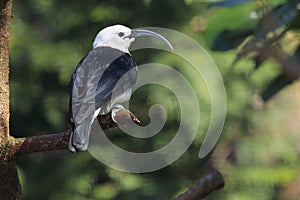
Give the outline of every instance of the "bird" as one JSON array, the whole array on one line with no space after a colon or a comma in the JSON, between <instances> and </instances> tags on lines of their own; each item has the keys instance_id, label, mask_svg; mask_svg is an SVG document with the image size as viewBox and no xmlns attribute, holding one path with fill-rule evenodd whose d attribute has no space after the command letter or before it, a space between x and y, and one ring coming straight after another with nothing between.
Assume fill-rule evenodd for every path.
<instances>
[{"instance_id":1,"label":"bird","mask_svg":"<svg viewBox=\"0 0 300 200\"><path fill-rule=\"evenodd\" d=\"M117 24L102 29L96 36L93 43L92 48L79 62L71 78L71 87L69 105L69 124L71 127L71 132L69 142L69 151L73 153L80 151L85 151L88 149L90 133L93 122L99 114L107 114L111 111L111 118L115 121L115 114L117 110L124 109L123 103L129 101L132 91L137 79L137 64L128 50L137 37L147 36L156 38L166 44L169 48L174 49L169 41L161 35L153 31L141 29L131 29L123 25Z\"/></svg>"}]
</instances>

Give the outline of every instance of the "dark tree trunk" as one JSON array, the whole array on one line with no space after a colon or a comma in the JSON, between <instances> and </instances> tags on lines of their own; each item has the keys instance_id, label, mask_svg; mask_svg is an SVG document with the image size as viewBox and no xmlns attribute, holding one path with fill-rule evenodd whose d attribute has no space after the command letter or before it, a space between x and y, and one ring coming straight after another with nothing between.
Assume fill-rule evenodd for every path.
<instances>
[{"instance_id":1,"label":"dark tree trunk","mask_svg":"<svg viewBox=\"0 0 300 200\"><path fill-rule=\"evenodd\" d=\"M12 146L13 142L13 138L10 137L9 132L9 46L10 26L11 14L12 0L1 0L0 3L0 200L16 200L21 199L21 188L18 176L15 162L13 154L13 150Z\"/></svg>"}]
</instances>

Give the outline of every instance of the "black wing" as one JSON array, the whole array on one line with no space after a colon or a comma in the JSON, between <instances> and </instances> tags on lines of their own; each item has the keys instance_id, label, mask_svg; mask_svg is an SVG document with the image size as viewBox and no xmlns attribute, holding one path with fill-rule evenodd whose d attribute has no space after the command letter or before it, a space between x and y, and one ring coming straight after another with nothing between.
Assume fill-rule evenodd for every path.
<instances>
[{"instance_id":1,"label":"black wing","mask_svg":"<svg viewBox=\"0 0 300 200\"><path fill-rule=\"evenodd\" d=\"M118 102L118 97L131 90L135 83L137 78L136 64L132 57L129 54L125 53L111 63L106 69L103 73L98 83L96 93L95 99L96 105L96 110L104 105L109 107L116 103L121 103L123 102L120 98Z\"/></svg>"}]
</instances>

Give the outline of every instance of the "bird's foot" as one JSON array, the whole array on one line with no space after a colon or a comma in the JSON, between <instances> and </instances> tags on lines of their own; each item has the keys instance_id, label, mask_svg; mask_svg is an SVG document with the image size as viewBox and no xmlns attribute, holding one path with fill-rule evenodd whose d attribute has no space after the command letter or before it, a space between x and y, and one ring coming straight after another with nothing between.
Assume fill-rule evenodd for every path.
<instances>
[{"instance_id":1,"label":"bird's foot","mask_svg":"<svg viewBox=\"0 0 300 200\"><path fill-rule=\"evenodd\" d=\"M119 104L118 104L114 105L114 106L111 112L112 121L113 120L116 124L117 122L117 112L119 112L121 110L126 110L123 105Z\"/></svg>"},{"instance_id":2,"label":"bird's foot","mask_svg":"<svg viewBox=\"0 0 300 200\"><path fill-rule=\"evenodd\" d=\"M131 121L136 122L134 123L140 124L140 120L131 112L130 111L125 109L123 106L118 104L119 105L114 106L114 107L111 112L111 117L114 122L118 124L127 124Z\"/></svg>"}]
</instances>

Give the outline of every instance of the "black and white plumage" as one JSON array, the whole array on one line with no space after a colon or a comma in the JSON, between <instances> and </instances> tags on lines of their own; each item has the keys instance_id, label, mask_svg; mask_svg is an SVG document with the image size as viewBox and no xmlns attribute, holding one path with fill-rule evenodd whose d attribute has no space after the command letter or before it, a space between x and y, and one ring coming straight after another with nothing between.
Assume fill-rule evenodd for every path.
<instances>
[{"instance_id":1,"label":"black and white plumage","mask_svg":"<svg viewBox=\"0 0 300 200\"><path fill-rule=\"evenodd\" d=\"M128 49L137 36L150 36L155 37L163 41L172 49L172 46L164 37L154 32L146 30L131 30L130 28L120 25L114 25L101 30L97 35L93 44L93 49L83 58L79 62L71 80L71 91L69 107L70 123L72 130L68 149L72 152L87 150L89 142L89 137L92 125L94 121L99 114L106 114L112 111L112 116L113 120L115 111L123 108L122 103L128 101L131 96L131 91L137 79L137 69L135 61L130 54Z\"/></svg>"}]
</instances>

